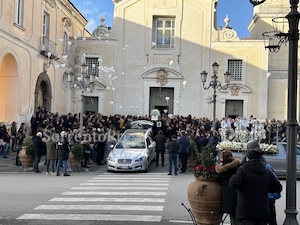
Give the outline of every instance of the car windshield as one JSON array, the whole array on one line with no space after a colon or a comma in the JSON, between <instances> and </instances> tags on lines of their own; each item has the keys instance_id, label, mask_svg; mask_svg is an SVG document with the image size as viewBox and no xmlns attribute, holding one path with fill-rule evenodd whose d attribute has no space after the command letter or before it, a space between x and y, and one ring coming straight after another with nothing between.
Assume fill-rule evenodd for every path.
<instances>
[{"instance_id":1,"label":"car windshield","mask_svg":"<svg viewBox=\"0 0 300 225\"><path fill-rule=\"evenodd\" d=\"M118 142L115 148L120 149L118 148L123 148L140 149L145 148L145 144L144 135L143 133L125 133Z\"/></svg>"}]
</instances>

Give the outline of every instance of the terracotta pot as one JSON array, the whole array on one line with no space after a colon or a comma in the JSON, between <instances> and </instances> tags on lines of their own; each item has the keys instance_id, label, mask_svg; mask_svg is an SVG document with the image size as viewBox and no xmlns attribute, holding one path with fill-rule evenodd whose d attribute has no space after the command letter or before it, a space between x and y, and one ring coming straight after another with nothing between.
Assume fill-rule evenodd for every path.
<instances>
[{"instance_id":1,"label":"terracotta pot","mask_svg":"<svg viewBox=\"0 0 300 225\"><path fill-rule=\"evenodd\" d=\"M203 177L195 177L196 179L189 184L187 194L190 205L191 210L196 220L197 225L219 225L222 220L222 201L221 199L222 189L221 185L217 182L215 178L211 179L206 179Z\"/></svg>"},{"instance_id":2,"label":"terracotta pot","mask_svg":"<svg viewBox=\"0 0 300 225\"><path fill-rule=\"evenodd\" d=\"M80 162L80 161L75 159L74 154L71 152L69 152L68 164L68 168L72 170L74 170L78 169Z\"/></svg>"},{"instance_id":3,"label":"terracotta pot","mask_svg":"<svg viewBox=\"0 0 300 225\"><path fill-rule=\"evenodd\" d=\"M33 167L33 157L27 155L26 152L26 147L22 147L18 154L22 167L25 168Z\"/></svg>"}]
</instances>

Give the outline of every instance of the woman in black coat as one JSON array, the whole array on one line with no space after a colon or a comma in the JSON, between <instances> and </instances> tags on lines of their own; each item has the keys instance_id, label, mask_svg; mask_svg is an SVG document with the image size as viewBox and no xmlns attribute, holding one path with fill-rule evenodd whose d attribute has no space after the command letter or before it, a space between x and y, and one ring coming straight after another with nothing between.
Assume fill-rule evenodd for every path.
<instances>
[{"instance_id":1,"label":"woman in black coat","mask_svg":"<svg viewBox=\"0 0 300 225\"><path fill-rule=\"evenodd\" d=\"M229 214L230 218L231 225L237 225L237 221L235 215L236 206L237 202L237 195L236 191L229 187L229 180L231 176L235 174L238 168L241 164L240 160L237 158L233 158L232 156L232 152L228 150L226 150L222 152L223 165L216 165L215 169L218 174L217 179L217 180L222 186L222 213L225 214Z\"/></svg>"}]
</instances>

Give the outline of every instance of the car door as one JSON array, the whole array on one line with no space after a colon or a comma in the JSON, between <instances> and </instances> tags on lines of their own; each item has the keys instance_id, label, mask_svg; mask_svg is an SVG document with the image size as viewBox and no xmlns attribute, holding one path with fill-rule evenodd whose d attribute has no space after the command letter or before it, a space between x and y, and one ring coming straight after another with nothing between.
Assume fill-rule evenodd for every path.
<instances>
[{"instance_id":1,"label":"car door","mask_svg":"<svg viewBox=\"0 0 300 225\"><path fill-rule=\"evenodd\" d=\"M152 162L155 156L155 151L153 143L153 140L149 137L146 138L147 148L149 158L149 162Z\"/></svg>"}]
</instances>

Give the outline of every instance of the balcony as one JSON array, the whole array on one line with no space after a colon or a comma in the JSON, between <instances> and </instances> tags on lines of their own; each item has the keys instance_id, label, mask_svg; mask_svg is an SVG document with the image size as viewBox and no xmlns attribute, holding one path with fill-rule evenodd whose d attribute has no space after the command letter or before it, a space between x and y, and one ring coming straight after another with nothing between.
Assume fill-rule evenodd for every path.
<instances>
[{"instance_id":1,"label":"balcony","mask_svg":"<svg viewBox=\"0 0 300 225\"><path fill-rule=\"evenodd\" d=\"M56 46L57 44L49 39L48 37L42 36L41 39L41 54L47 57L48 57L48 52L52 53L51 54L50 59L58 60L60 58L56 55L58 55L56 51Z\"/></svg>"}]
</instances>

